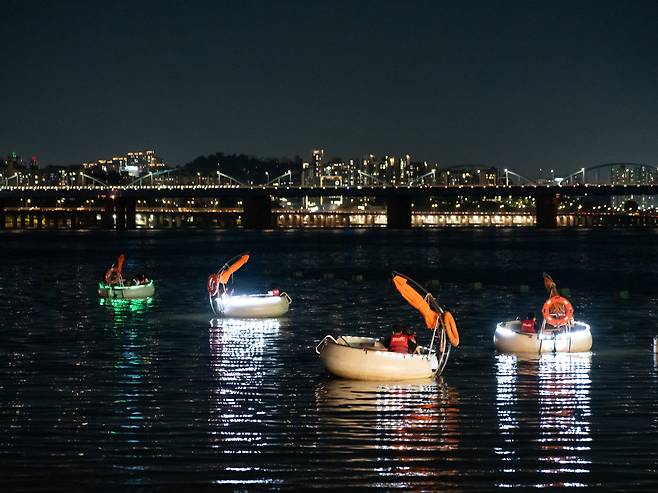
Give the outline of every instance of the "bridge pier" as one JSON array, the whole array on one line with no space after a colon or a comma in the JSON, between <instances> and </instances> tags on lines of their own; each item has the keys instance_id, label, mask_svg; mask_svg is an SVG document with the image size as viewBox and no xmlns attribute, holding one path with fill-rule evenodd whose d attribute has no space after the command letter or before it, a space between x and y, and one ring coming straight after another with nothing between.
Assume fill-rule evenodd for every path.
<instances>
[{"instance_id":1,"label":"bridge pier","mask_svg":"<svg viewBox=\"0 0 658 493\"><path fill-rule=\"evenodd\" d=\"M102 215L102 220L103 226L110 229L115 228L119 230L130 229L136 229L136 206L137 200L132 197L120 197L115 200L109 201L105 205ZM112 215L116 215L116 220L113 219Z\"/></svg>"},{"instance_id":2,"label":"bridge pier","mask_svg":"<svg viewBox=\"0 0 658 493\"><path fill-rule=\"evenodd\" d=\"M275 227L272 211L272 201L270 195L257 195L243 199L243 219L242 223L244 228L249 229L271 229Z\"/></svg>"},{"instance_id":3,"label":"bridge pier","mask_svg":"<svg viewBox=\"0 0 658 493\"><path fill-rule=\"evenodd\" d=\"M6 226L6 216L5 205L4 201L0 201L0 230L4 230Z\"/></svg>"},{"instance_id":4,"label":"bridge pier","mask_svg":"<svg viewBox=\"0 0 658 493\"><path fill-rule=\"evenodd\" d=\"M121 230L126 229L126 206L125 202L121 199L117 199L115 203L115 210L116 218L115 225L116 229Z\"/></svg>"},{"instance_id":5,"label":"bridge pier","mask_svg":"<svg viewBox=\"0 0 658 493\"><path fill-rule=\"evenodd\" d=\"M559 198L559 194L552 194L539 194L535 196L536 210L536 228L557 228L557 212L560 199Z\"/></svg>"},{"instance_id":6,"label":"bridge pier","mask_svg":"<svg viewBox=\"0 0 658 493\"><path fill-rule=\"evenodd\" d=\"M128 197L124 199L125 203L126 219L126 229L136 229L136 206L137 202L136 198Z\"/></svg>"},{"instance_id":7,"label":"bridge pier","mask_svg":"<svg viewBox=\"0 0 658 493\"><path fill-rule=\"evenodd\" d=\"M402 229L407 229L411 228L412 209L411 208L411 197L395 195L391 195L386 198L386 205L387 209L386 213L387 217L387 228Z\"/></svg>"},{"instance_id":8,"label":"bridge pier","mask_svg":"<svg viewBox=\"0 0 658 493\"><path fill-rule=\"evenodd\" d=\"M115 203L114 199L106 199L103 204L103 208L101 214L101 227L107 229L114 229L114 218L113 216L115 212Z\"/></svg>"}]
</instances>

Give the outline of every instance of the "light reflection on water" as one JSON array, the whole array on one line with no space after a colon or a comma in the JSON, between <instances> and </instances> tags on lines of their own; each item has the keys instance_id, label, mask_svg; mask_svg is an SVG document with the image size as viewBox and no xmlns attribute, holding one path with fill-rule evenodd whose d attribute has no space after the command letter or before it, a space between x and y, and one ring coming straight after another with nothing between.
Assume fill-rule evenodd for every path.
<instances>
[{"instance_id":1,"label":"light reflection on water","mask_svg":"<svg viewBox=\"0 0 658 493\"><path fill-rule=\"evenodd\" d=\"M591 353L573 354L557 353L538 356L508 355L502 354L497 356L497 392L496 403L500 435L504 444L495 450L503 462L502 471L510 476L509 482L499 482L498 487L527 486L542 487L587 486L587 482L580 481L581 476L590 473L591 455L591 407L590 387ZM518 483L519 473L537 472L546 477L543 482Z\"/></svg>"},{"instance_id":2,"label":"light reflection on water","mask_svg":"<svg viewBox=\"0 0 658 493\"><path fill-rule=\"evenodd\" d=\"M329 450L336 449L349 450L360 449L371 453L351 455L348 461L370 463L374 460L380 465L375 470L383 482L377 484L390 486L393 480L402 480L405 486L404 478L411 478L416 482L423 477L450 477L458 474L457 469L450 467L451 458L458 452L460 427L460 397L457 389L449 387L442 379L384 383L331 379L316 385L315 396L317 419L317 446ZM445 458L441 466L433 458L438 454Z\"/></svg>"},{"instance_id":3,"label":"light reflection on water","mask_svg":"<svg viewBox=\"0 0 658 493\"><path fill-rule=\"evenodd\" d=\"M276 338L280 328L280 322L276 319L244 319L219 318L210 320L209 339L212 377L214 384L211 390L209 422L210 446L224 454L259 453L254 447L263 442L262 425L267 409L263 400L264 370L263 359L266 352L270 356L274 353L267 350L271 341Z\"/></svg>"},{"instance_id":4,"label":"light reflection on water","mask_svg":"<svg viewBox=\"0 0 658 493\"><path fill-rule=\"evenodd\" d=\"M114 341L118 347L116 353L118 357L113 367L118 386L117 393L110 406L116 418L111 421L109 433L116 441L115 445L119 450L128 451L128 457L132 457L137 451L149 447L145 442L145 401L150 397L145 390L145 378L152 360L149 355L158 347L145 333L146 317L153 304L153 298L124 300L100 298L99 305L110 308L113 316L112 329ZM118 468L139 472L144 470L144 465L136 461Z\"/></svg>"},{"instance_id":5,"label":"light reflection on water","mask_svg":"<svg viewBox=\"0 0 658 493\"><path fill-rule=\"evenodd\" d=\"M508 485L565 487L584 485L624 491L655 491L658 457L658 364L650 348L658 323L658 297L650 280L658 270L658 234L650 233L483 231L339 232L192 232L80 233L74 243L68 233L0 235L0 289L0 491L85 490L116 488L122 492L137 484L143 491L226 488L239 490L302 489L310 486L449 491L487 491ZM462 340L440 381L366 384L329 379L312 349L326 333L383 336L392 322L414 323L418 318L391 289L388 273L394 267L433 285L432 292L456 311ZM540 359L497 356L491 340L495 323L544 302L539 272L549 267L562 286L570 286L578 311L591 322L595 352L581 361L574 355L545 355ZM214 320L210 328L205 279L218 258L228 258L247 246L257 253L239 278L241 290L259 290L272 279L296 298L290 313L279 321ZM160 282L153 300L99 303L95 281L119 250ZM47 270L35 265L35 258L49 259ZM624 300L615 295L620 288L630 292ZM538 278L527 293L518 288Z\"/></svg>"}]
</instances>

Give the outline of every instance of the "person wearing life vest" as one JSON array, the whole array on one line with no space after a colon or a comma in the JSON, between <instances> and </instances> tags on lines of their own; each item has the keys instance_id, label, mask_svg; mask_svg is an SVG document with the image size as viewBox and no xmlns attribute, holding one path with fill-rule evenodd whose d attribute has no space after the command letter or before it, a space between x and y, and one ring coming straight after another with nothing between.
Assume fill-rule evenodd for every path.
<instances>
[{"instance_id":1,"label":"person wearing life vest","mask_svg":"<svg viewBox=\"0 0 658 493\"><path fill-rule=\"evenodd\" d=\"M404 333L404 328L398 324L394 324L392 334L387 338L383 341L384 346L391 352L405 353L409 353L409 336Z\"/></svg>"},{"instance_id":2,"label":"person wearing life vest","mask_svg":"<svg viewBox=\"0 0 658 493\"><path fill-rule=\"evenodd\" d=\"M529 312L526 317L522 322L521 327L521 332L523 333L534 334L536 331L535 327L536 325L536 318L533 313Z\"/></svg>"}]
</instances>

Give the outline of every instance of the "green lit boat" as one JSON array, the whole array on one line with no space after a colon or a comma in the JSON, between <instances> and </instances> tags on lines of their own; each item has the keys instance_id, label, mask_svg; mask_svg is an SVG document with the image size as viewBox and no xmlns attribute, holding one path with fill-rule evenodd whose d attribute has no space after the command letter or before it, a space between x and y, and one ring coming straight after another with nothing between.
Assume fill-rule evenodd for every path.
<instances>
[{"instance_id":1,"label":"green lit boat","mask_svg":"<svg viewBox=\"0 0 658 493\"><path fill-rule=\"evenodd\" d=\"M152 297L154 294L155 289L153 280L149 280L147 284L129 285L117 284L111 285L103 282L99 282L98 287L98 294L100 298L119 299L142 299Z\"/></svg>"},{"instance_id":2,"label":"green lit boat","mask_svg":"<svg viewBox=\"0 0 658 493\"><path fill-rule=\"evenodd\" d=\"M106 272L103 280L98 283L98 294L100 298L115 299L145 299L153 296L155 289L153 280L149 280L145 274L139 274L136 278L131 281L124 280L122 273L122 269L125 258L124 254L120 255L116 266L113 264Z\"/></svg>"}]
</instances>

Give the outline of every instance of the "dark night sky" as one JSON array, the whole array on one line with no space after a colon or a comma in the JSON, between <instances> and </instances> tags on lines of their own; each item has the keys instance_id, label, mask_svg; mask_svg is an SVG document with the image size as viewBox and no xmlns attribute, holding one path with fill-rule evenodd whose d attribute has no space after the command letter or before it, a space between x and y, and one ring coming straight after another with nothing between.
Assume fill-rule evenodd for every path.
<instances>
[{"instance_id":1,"label":"dark night sky","mask_svg":"<svg viewBox=\"0 0 658 493\"><path fill-rule=\"evenodd\" d=\"M14 150L25 156L36 154L43 163L68 164L144 148L154 148L171 164L182 164L201 154L223 151L272 156L308 155L313 146L323 146L331 156L356 157L369 153L405 153L445 165L473 162L503 165L534 177L540 167L554 167L564 173L591 164L618 161L658 163L658 1L633 1L331 2L135 2L41 2L0 0L2 69L0 73L0 154Z\"/></svg>"}]
</instances>

